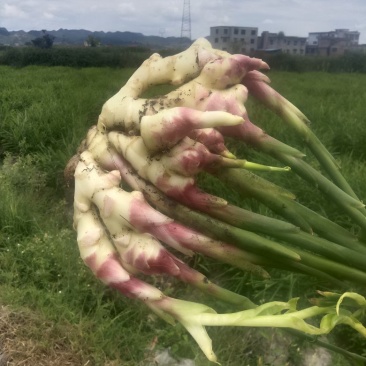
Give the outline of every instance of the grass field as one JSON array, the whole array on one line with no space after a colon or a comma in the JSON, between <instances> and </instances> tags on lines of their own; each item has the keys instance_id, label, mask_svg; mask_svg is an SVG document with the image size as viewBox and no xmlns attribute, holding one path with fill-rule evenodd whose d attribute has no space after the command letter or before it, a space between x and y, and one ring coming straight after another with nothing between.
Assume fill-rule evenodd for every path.
<instances>
[{"instance_id":1,"label":"grass field","mask_svg":"<svg viewBox=\"0 0 366 366\"><path fill-rule=\"evenodd\" d=\"M184 329L164 324L139 303L121 297L98 282L79 259L75 233L72 228L71 192L64 186L63 169L91 125L95 124L103 103L118 90L132 73L131 69L40 67L13 68L2 66L0 72L0 351L8 355L11 365L148 365L157 349L169 348L174 356L195 359L197 366L209 364ZM269 72L273 86L302 110L312 122L312 128L340 163L343 173L361 199L366 203L366 129L365 124L366 74L287 73ZM262 281L241 272L198 256L189 262L213 279L231 289L242 293L258 302L281 299L286 300L294 296L311 297L317 289L329 289L329 285L313 278L272 270L270 280ZM219 329L210 330L218 357L223 365L260 365L271 364L262 357L279 334L262 330L258 332L250 329ZM305 205L321 212L344 226L350 226L347 218L334 213L332 205L321 198L316 190L290 174L269 177L294 192ZM281 122L278 118L249 100L248 111L252 120L274 136L306 152L305 148ZM268 212L252 202L246 203L233 191L228 190L211 178L201 177L200 182L211 191L218 192L234 203ZM331 336L330 340L358 353L364 352L365 343L351 332L344 328ZM200 295L173 281L156 278L154 285L165 287L173 296L208 301ZM274 160L231 142L231 149L239 156L268 163ZM299 341L287 347L289 363L297 366L298 354L309 345ZM333 364L348 365L349 361L337 355ZM152 93L161 94L170 88L156 88ZM222 304L214 304L215 308L224 309ZM314 163L308 153L307 161ZM365 295L364 289L356 290Z\"/></svg>"}]
</instances>

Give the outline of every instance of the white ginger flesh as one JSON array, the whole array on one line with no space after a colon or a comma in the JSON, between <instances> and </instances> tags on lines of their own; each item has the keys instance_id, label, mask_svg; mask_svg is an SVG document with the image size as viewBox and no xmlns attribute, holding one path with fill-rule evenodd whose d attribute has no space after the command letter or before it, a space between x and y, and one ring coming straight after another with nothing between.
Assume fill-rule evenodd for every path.
<instances>
[{"instance_id":1,"label":"white ginger flesh","mask_svg":"<svg viewBox=\"0 0 366 366\"><path fill-rule=\"evenodd\" d=\"M204 103L200 109L197 104L208 97L216 91L230 90L230 86L235 85L235 89L231 90L229 94L236 94L240 100L236 105L243 105L246 99L247 93L246 88L239 83L249 71L260 69L267 69L268 65L261 60L242 55L233 55L213 49L208 42L200 39L187 50L178 55L165 58L160 58L155 54L141 66L118 93L108 100L104 105L98 121L98 129L117 129L138 134L140 130L140 121L143 116L152 115L160 111L177 107L190 107L194 109L205 111ZM160 98L144 99L139 96L150 86L170 82L175 85L185 83L178 89ZM211 109L214 110L229 111L230 107L224 109ZM150 72L150 66L156 72ZM217 92L214 99L218 98Z\"/></svg>"}]
</instances>

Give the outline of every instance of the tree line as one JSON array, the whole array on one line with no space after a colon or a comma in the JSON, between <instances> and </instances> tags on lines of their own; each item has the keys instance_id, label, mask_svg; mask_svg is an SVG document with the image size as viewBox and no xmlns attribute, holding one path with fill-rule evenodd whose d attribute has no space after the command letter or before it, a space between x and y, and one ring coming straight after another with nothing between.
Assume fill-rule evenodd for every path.
<instances>
[{"instance_id":1,"label":"tree line","mask_svg":"<svg viewBox=\"0 0 366 366\"><path fill-rule=\"evenodd\" d=\"M53 38L47 34L33 40L33 46L21 47L0 46L0 64L18 67L24 67L30 65L57 66L84 67L137 67L154 52L160 53L163 57L180 51L176 49L165 49L160 51L152 50L146 47L101 46L97 48L98 40L94 39L86 41L91 43L89 47L71 46L67 47L63 46L53 46ZM272 70L296 72L322 71L325 72L353 72L366 73L366 54L349 53L338 57L303 56L282 54L262 55L260 57L270 64Z\"/></svg>"}]
</instances>

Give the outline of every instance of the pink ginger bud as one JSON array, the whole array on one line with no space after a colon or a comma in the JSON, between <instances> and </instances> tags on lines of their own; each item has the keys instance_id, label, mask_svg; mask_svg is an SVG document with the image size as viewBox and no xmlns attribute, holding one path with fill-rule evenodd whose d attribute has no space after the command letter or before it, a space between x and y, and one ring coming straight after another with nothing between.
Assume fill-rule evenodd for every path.
<instances>
[{"instance_id":1,"label":"pink ginger bud","mask_svg":"<svg viewBox=\"0 0 366 366\"><path fill-rule=\"evenodd\" d=\"M183 252L182 248L187 251L201 253L226 263L230 264L264 278L269 278L268 273L260 267L253 263L260 263L260 259L255 255L244 251L236 247L223 242L216 241L188 227L186 227L174 221L166 221L160 225L153 222L145 222L141 220L141 214L143 202L132 206L130 215L132 224L140 230L151 234L164 243Z\"/></svg>"},{"instance_id":2,"label":"pink ginger bud","mask_svg":"<svg viewBox=\"0 0 366 366\"><path fill-rule=\"evenodd\" d=\"M191 131L188 135L192 139L201 143L207 147L210 152L221 155L228 158L235 158L235 156L226 148L224 138L221 133L217 130L213 128L205 128L203 129L196 129Z\"/></svg>"},{"instance_id":3,"label":"pink ginger bud","mask_svg":"<svg viewBox=\"0 0 366 366\"><path fill-rule=\"evenodd\" d=\"M78 243L81 256L86 265L90 268L97 278L107 285L116 289L124 295L131 298L137 298L146 302L161 300L164 296L159 290L131 276L122 265L118 253L108 238L102 225L99 220L95 211L91 210L85 213L75 210L75 227L78 233Z\"/></svg>"},{"instance_id":4,"label":"pink ginger bud","mask_svg":"<svg viewBox=\"0 0 366 366\"><path fill-rule=\"evenodd\" d=\"M167 196L176 200L192 208L205 211L211 208L218 208L227 206L227 201L219 197L211 195L199 189L194 182L194 180L188 182L183 186L179 184L180 180L176 182L173 175L173 177L168 177L171 179L166 179L166 177L162 177L154 182L152 182L155 186L164 192Z\"/></svg>"},{"instance_id":5,"label":"pink ginger bud","mask_svg":"<svg viewBox=\"0 0 366 366\"><path fill-rule=\"evenodd\" d=\"M209 93L206 97L196 101L196 105L197 109L201 110L212 111L217 111L221 110L243 118L243 116L246 112L245 105L244 105L247 99L248 92L246 86L239 84L224 90L214 90ZM238 126L241 124L231 125L234 126ZM225 127L231 127L230 125ZM243 119L243 124L245 121ZM220 126L215 127L219 128Z\"/></svg>"},{"instance_id":6,"label":"pink ginger bud","mask_svg":"<svg viewBox=\"0 0 366 366\"><path fill-rule=\"evenodd\" d=\"M181 261L166 250L154 237L149 234L145 234L134 232L130 232L129 235L125 235L123 239L121 237L113 239L121 258L123 265L132 272L138 271L149 275L162 274L166 274L177 277L180 277L180 267ZM108 229L108 220L106 223Z\"/></svg>"},{"instance_id":7,"label":"pink ginger bud","mask_svg":"<svg viewBox=\"0 0 366 366\"><path fill-rule=\"evenodd\" d=\"M102 282L112 287L117 288L120 292L129 297L145 299L158 300L162 298L162 293L158 290L132 277L122 266L117 252L113 245L108 238L103 227L100 222L94 209L84 212L75 209L74 220L74 224L78 234L77 239L81 257L85 263Z\"/></svg>"},{"instance_id":8,"label":"pink ginger bud","mask_svg":"<svg viewBox=\"0 0 366 366\"><path fill-rule=\"evenodd\" d=\"M187 177L194 176L204 170L210 172L214 172L221 168L244 168L244 163L248 166L248 162L244 160L233 159L232 158L226 158L220 155L213 154L202 144L187 137L162 156L157 158L164 166L167 171L176 173Z\"/></svg>"},{"instance_id":9,"label":"pink ginger bud","mask_svg":"<svg viewBox=\"0 0 366 366\"><path fill-rule=\"evenodd\" d=\"M261 140L270 137L262 129L251 122L248 116L247 111L244 114L245 123L237 126L231 126L227 128L218 128L219 131L225 136L243 140L251 146L255 147L259 147Z\"/></svg>"},{"instance_id":10,"label":"pink ginger bud","mask_svg":"<svg viewBox=\"0 0 366 366\"><path fill-rule=\"evenodd\" d=\"M231 137L243 141L250 146L270 154L275 152L288 154L288 155L300 158L304 157L304 154L298 150L290 146L285 144L269 135L262 129L251 122L246 112L243 116L245 123L235 126L226 127L218 128L221 133L225 136Z\"/></svg>"},{"instance_id":11,"label":"pink ginger bud","mask_svg":"<svg viewBox=\"0 0 366 366\"><path fill-rule=\"evenodd\" d=\"M253 71L248 72L245 76L242 81L242 82L245 86L247 82L264 82L268 84L272 82L271 81L269 77L261 72L257 70L253 70Z\"/></svg>"},{"instance_id":12,"label":"pink ginger bud","mask_svg":"<svg viewBox=\"0 0 366 366\"><path fill-rule=\"evenodd\" d=\"M239 54L235 54L229 59L231 62L231 67L226 74L233 80L237 81L235 84L239 83L247 74L253 70L257 70L262 69L269 70L269 65L261 59L249 57L245 55Z\"/></svg>"},{"instance_id":13,"label":"pink ginger bud","mask_svg":"<svg viewBox=\"0 0 366 366\"><path fill-rule=\"evenodd\" d=\"M247 87L251 95L280 116L287 122L298 130L302 136L307 136L308 132L308 128L307 126L310 122L306 116L295 106L270 86L267 84L270 82L269 78L257 71L252 71L245 76L242 83Z\"/></svg>"},{"instance_id":14,"label":"pink ginger bud","mask_svg":"<svg viewBox=\"0 0 366 366\"><path fill-rule=\"evenodd\" d=\"M206 169L213 168L223 162L222 156L211 153L206 147L206 146L187 137L186 137L163 156L162 161L167 170L189 177L193 176Z\"/></svg>"},{"instance_id":15,"label":"pink ginger bud","mask_svg":"<svg viewBox=\"0 0 366 366\"><path fill-rule=\"evenodd\" d=\"M243 78L242 83L247 87L250 94L271 108L277 109L281 103L281 95L276 91L269 86L270 80L267 76L262 73L258 71L251 71Z\"/></svg>"},{"instance_id":16,"label":"pink ginger bud","mask_svg":"<svg viewBox=\"0 0 366 366\"><path fill-rule=\"evenodd\" d=\"M210 195L202 191L197 187L193 178L183 176L167 170L162 160L162 156L152 158L149 153L141 137L137 136L131 137L115 132L108 133L109 140L117 151L122 154L125 159L129 162L136 171L140 177L149 181L168 196L192 207L200 209L207 209L210 207L221 207L227 205L226 201L218 197Z\"/></svg>"},{"instance_id":17,"label":"pink ginger bud","mask_svg":"<svg viewBox=\"0 0 366 366\"><path fill-rule=\"evenodd\" d=\"M128 239L128 246L124 247L118 244L117 249L120 254L123 266L133 273L137 270L142 273L149 275L166 274L177 278L182 281L192 285L211 295L226 301L239 305L243 305L243 297L222 288L209 281L203 274L191 268L164 248L154 237L148 234L133 233Z\"/></svg>"},{"instance_id":18,"label":"pink ginger bud","mask_svg":"<svg viewBox=\"0 0 366 366\"><path fill-rule=\"evenodd\" d=\"M244 104L247 99L248 90L244 85L236 85L228 89L217 91L213 91L207 95L208 96L199 101L197 107L201 110L213 111L218 110L223 110L243 118L243 123L230 126L217 126L216 128L222 135L244 140L251 145L255 146L259 146L262 139L270 138L265 132L250 121Z\"/></svg>"},{"instance_id":19,"label":"pink ginger bud","mask_svg":"<svg viewBox=\"0 0 366 366\"><path fill-rule=\"evenodd\" d=\"M230 55L232 56L219 58L211 61L206 64L202 70L200 75L195 80L209 88L222 90L232 85L239 84L246 74L250 71L257 69L269 69L269 67L266 63L259 59L253 58L243 55Z\"/></svg>"},{"instance_id":20,"label":"pink ginger bud","mask_svg":"<svg viewBox=\"0 0 366 366\"><path fill-rule=\"evenodd\" d=\"M193 129L205 128L240 124L244 121L241 117L232 115L230 113L219 111L204 112L184 107L176 107L167 110L163 110L154 115L144 116L141 120L140 129L141 135L148 150L153 153L170 148L186 136Z\"/></svg>"}]
</instances>

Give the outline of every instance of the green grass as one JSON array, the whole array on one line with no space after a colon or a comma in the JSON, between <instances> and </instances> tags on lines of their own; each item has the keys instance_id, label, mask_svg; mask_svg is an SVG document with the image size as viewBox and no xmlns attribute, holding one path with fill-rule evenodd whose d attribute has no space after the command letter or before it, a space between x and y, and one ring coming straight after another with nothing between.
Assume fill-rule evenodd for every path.
<instances>
[{"instance_id":1,"label":"green grass","mask_svg":"<svg viewBox=\"0 0 366 366\"><path fill-rule=\"evenodd\" d=\"M147 349L156 336L158 348L170 348L175 356L194 358L198 366L209 365L198 348L180 326L171 327L155 317L141 304L122 297L98 282L80 260L73 229L70 202L66 199L71 196L63 182L63 169L69 159L75 152L89 127L96 123L102 104L120 88L131 74L132 69L87 68L77 69L62 67L28 67L19 69L2 66L0 72L0 304L9 306L15 311L29 311L43 321L31 323L27 329L27 336L39 340L39 353L51 345L53 340L63 340L63 346L79 358L72 364L109 365L145 365L152 353ZM361 199L366 202L366 131L364 124L366 75L358 74L295 73L271 72L272 85L302 110L312 122L312 128L339 161L345 176ZM304 298L314 296L316 289L327 290L330 286L313 278L272 270L272 280L261 281L239 271L198 256L189 262L214 280L257 301L284 300L296 296ZM225 365L256 365L271 343L272 333L264 330L226 329L210 329L219 360ZM345 226L349 225L348 219L334 211L332 206L315 190L290 173L263 175L294 192L305 205L319 211ZM251 119L272 135L307 152L306 160L317 166L307 149L278 118L249 99L247 106ZM235 191L228 190L211 177L202 177L200 181L209 190L227 198L230 202L255 209L270 216L269 210L253 202L244 202ZM211 302L199 294L173 281L157 278L151 281L172 296ZM273 160L238 144L230 143L231 147L240 158L274 164ZM362 352L365 343L349 332L334 332L340 344L347 342L354 352ZM48 336L39 329L48 324L60 331ZM290 347L290 360L296 363L297 349ZM152 93L163 94L170 88L157 88ZM224 304L210 303L216 308L225 312ZM301 351L309 345L299 341ZM341 359L340 364L347 365L348 361Z\"/></svg>"}]
</instances>

